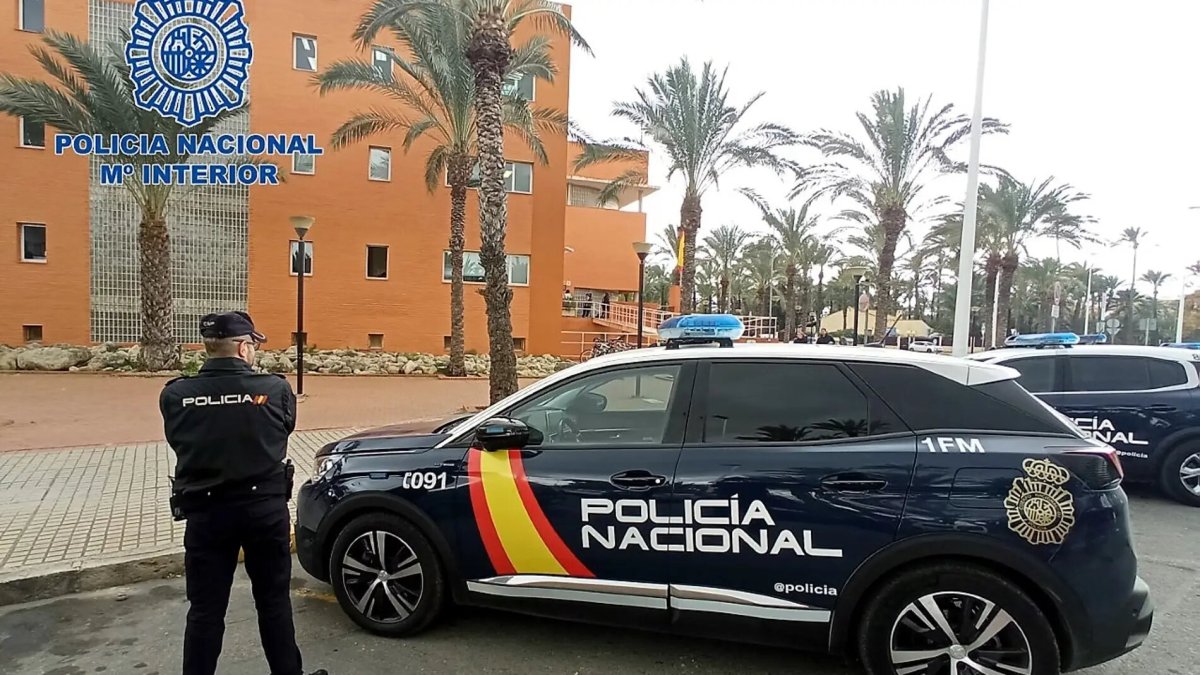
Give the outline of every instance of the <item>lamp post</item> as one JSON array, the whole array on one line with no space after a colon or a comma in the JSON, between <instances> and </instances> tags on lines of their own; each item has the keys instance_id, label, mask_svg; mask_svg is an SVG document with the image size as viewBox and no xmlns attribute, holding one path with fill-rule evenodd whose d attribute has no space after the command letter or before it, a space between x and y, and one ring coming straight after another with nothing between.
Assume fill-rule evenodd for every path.
<instances>
[{"instance_id":1,"label":"lamp post","mask_svg":"<svg viewBox=\"0 0 1200 675\"><path fill-rule=\"evenodd\" d=\"M844 269L847 273L851 274L854 279L854 313L853 346L859 345L859 318L862 290L861 283L867 269L861 266L852 266Z\"/></svg>"},{"instance_id":2,"label":"lamp post","mask_svg":"<svg viewBox=\"0 0 1200 675\"><path fill-rule=\"evenodd\" d=\"M636 242L632 245L639 261L639 269L638 292L637 299L638 303L637 322L637 345L639 348L643 347L644 321L644 292L645 270L645 262L653 247L652 244L645 242Z\"/></svg>"},{"instance_id":3,"label":"lamp post","mask_svg":"<svg viewBox=\"0 0 1200 675\"><path fill-rule=\"evenodd\" d=\"M304 392L303 378L304 374L304 354L306 339L304 328L304 281L307 264L307 251L305 238L314 223L315 219L309 216L291 216L290 221L299 240L298 244L297 295L297 327L296 331L297 365L297 396L302 396Z\"/></svg>"},{"instance_id":4,"label":"lamp post","mask_svg":"<svg viewBox=\"0 0 1200 675\"><path fill-rule=\"evenodd\" d=\"M1183 343L1183 338L1184 318L1186 310L1186 302L1188 283L1186 276L1184 280L1181 284L1176 331L1175 344Z\"/></svg>"}]
</instances>

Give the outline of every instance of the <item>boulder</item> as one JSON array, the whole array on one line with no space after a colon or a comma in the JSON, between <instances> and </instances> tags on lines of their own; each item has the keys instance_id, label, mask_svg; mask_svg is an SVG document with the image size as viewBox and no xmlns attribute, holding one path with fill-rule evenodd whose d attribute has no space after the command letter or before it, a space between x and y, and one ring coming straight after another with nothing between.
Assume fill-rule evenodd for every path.
<instances>
[{"instance_id":1,"label":"boulder","mask_svg":"<svg viewBox=\"0 0 1200 675\"><path fill-rule=\"evenodd\" d=\"M417 369L421 367L420 362L413 360L407 361L403 367L403 373L407 375L414 373Z\"/></svg>"},{"instance_id":2,"label":"boulder","mask_svg":"<svg viewBox=\"0 0 1200 675\"><path fill-rule=\"evenodd\" d=\"M10 349L6 351L0 351L0 371L13 371L18 369L17 361L20 355L25 349L18 348L16 349Z\"/></svg>"},{"instance_id":3,"label":"boulder","mask_svg":"<svg viewBox=\"0 0 1200 675\"><path fill-rule=\"evenodd\" d=\"M71 347L45 347L45 348L25 350L17 356L17 367L21 370L44 371L65 371L74 366L79 366L88 363L92 357L91 351L87 348Z\"/></svg>"}]
</instances>

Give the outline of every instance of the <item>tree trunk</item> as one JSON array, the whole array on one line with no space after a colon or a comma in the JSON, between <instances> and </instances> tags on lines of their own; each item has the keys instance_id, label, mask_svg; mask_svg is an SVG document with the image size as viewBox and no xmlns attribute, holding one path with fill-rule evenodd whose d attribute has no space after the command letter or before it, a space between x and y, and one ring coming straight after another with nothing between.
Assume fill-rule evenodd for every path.
<instances>
[{"instance_id":1,"label":"tree trunk","mask_svg":"<svg viewBox=\"0 0 1200 675\"><path fill-rule=\"evenodd\" d=\"M998 346L1003 344L1007 333L1009 312L1011 301L1012 284L1019 264L1018 255L1014 252L1009 252L1000 261L998 284L999 293L996 310L997 320L993 331L994 345Z\"/></svg>"},{"instance_id":2,"label":"tree trunk","mask_svg":"<svg viewBox=\"0 0 1200 675\"><path fill-rule=\"evenodd\" d=\"M784 292L786 305L785 310L785 341L790 341L796 337L796 300L795 281L796 271L793 266L788 266L786 273L786 280Z\"/></svg>"},{"instance_id":3,"label":"tree trunk","mask_svg":"<svg viewBox=\"0 0 1200 675\"><path fill-rule=\"evenodd\" d=\"M820 327L825 308L823 279L824 275L824 265L819 266L817 290L816 293L816 309L818 325L818 330Z\"/></svg>"},{"instance_id":4,"label":"tree trunk","mask_svg":"<svg viewBox=\"0 0 1200 675\"><path fill-rule=\"evenodd\" d=\"M987 338L995 336L995 326L992 318L995 313L994 308L999 271L1002 258L994 251L988 253L985 263L985 296L982 304L983 314L980 319L982 323L991 327L990 334L984 338L984 342L990 342L990 346L996 346L996 342Z\"/></svg>"},{"instance_id":5,"label":"tree trunk","mask_svg":"<svg viewBox=\"0 0 1200 675\"><path fill-rule=\"evenodd\" d=\"M723 274L720 280L718 306L720 312L724 313L728 311L727 300L728 302L728 291L730 283L730 280L727 274Z\"/></svg>"},{"instance_id":6,"label":"tree trunk","mask_svg":"<svg viewBox=\"0 0 1200 675\"><path fill-rule=\"evenodd\" d=\"M1136 279L1138 245L1135 243L1133 247L1133 263L1127 304L1128 314L1126 330L1126 339L1128 344L1136 344L1137 340L1137 332L1135 322L1135 317L1134 302Z\"/></svg>"},{"instance_id":7,"label":"tree trunk","mask_svg":"<svg viewBox=\"0 0 1200 675\"><path fill-rule=\"evenodd\" d=\"M899 238L905 226L906 216L902 208L889 208L882 213L881 224L884 230L884 241L878 262L878 275L875 281L876 289L876 313L874 325L875 340L885 340L888 321L892 306L892 276L895 260L895 253Z\"/></svg>"},{"instance_id":8,"label":"tree trunk","mask_svg":"<svg viewBox=\"0 0 1200 675\"><path fill-rule=\"evenodd\" d=\"M465 230L467 187L471 170L471 161L468 156L453 157L449 163L448 175L451 195L451 217L449 243L449 250L451 267L450 302L451 326L450 334L451 338L448 371L450 377L461 377L466 375L465 362L464 293L463 268L464 264Z\"/></svg>"},{"instance_id":9,"label":"tree trunk","mask_svg":"<svg viewBox=\"0 0 1200 675\"><path fill-rule=\"evenodd\" d=\"M688 193L684 197L681 207L681 224L685 236L683 265L681 271L681 314L689 314L695 311L694 303L696 267L696 240L701 223L702 211L699 196Z\"/></svg>"},{"instance_id":10,"label":"tree trunk","mask_svg":"<svg viewBox=\"0 0 1200 675\"><path fill-rule=\"evenodd\" d=\"M502 96L503 79L513 54L505 19L495 7L481 13L475 20L468 56L474 72L476 88L477 144L479 152L480 180L479 188L481 241L480 260L485 276L484 293L488 323L490 362L490 401L494 403L514 393L518 387L511 315L512 292L509 285L505 244L507 220L507 198L503 173L505 168L503 141Z\"/></svg>"},{"instance_id":11,"label":"tree trunk","mask_svg":"<svg viewBox=\"0 0 1200 675\"><path fill-rule=\"evenodd\" d=\"M169 231L165 219L145 217L139 225L138 235L141 295L140 301L141 317L141 364L147 371L175 370L179 364L179 350L175 342L173 330L173 295Z\"/></svg>"}]
</instances>

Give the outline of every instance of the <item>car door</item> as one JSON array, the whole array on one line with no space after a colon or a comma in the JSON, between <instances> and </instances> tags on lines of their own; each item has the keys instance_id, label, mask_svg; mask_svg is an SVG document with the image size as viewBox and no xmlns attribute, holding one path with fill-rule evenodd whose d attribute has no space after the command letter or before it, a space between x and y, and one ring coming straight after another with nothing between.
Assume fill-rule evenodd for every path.
<instances>
[{"instance_id":1,"label":"car door","mask_svg":"<svg viewBox=\"0 0 1200 675\"><path fill-rule=\"evenodd\" d=\"M498 452L469 448L466 456L471 518L461 519L459 538L464 555L462 574L478 601L531 612L610 621L666 622L668 576L648 538L646 524L670 507L673 477L680 450L694 377L695 365L683 360L617 366L587 373L529 397L504 414L527 423L541 438L524 448Z\"/></svg>"},{"instance_id":2,"label":"car door","mask_svg":"<svg viewBox=\"0 0 1200 675\"><path fill-rule=\"evenodd\" d=\"M1176 361L1139 356L1088 354L1081 351L1067 358L1065 391L1055 395L1050 403L1070 418L1090 436L1115 447L1131 479L1152 479L1154 449L1167 437L1179 430L1179 417L1189 406L1188 376L1184 366Z\"/></svg>"},{"instance_id":3,"label":"car door","mask_svg":"<svg viewBox=\"0 0 1200 675\"><path fill-rule=\"evenodd\" d=\"M671 547L671 607L674 620L687 631L706 634L751 630L768 641L778 638L788 643L810 639L823 646L838 593L854 570L864 559L893 541L902 513L915 459L916 439L844 366L835 362L730 359L717 360L700 368L687 437L676 474L675 492L681 503L680 520L662 537Z\"/></svg>"}]
</instances>

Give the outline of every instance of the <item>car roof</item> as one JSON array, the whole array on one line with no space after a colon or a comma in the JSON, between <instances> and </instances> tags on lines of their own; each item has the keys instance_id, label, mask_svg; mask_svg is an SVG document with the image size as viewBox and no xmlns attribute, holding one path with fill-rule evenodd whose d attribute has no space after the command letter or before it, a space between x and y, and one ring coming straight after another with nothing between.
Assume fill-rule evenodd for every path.
<instances>
[{"instance_id":1,"label":"car roof","mask_svg":"<svg viewBox=\"0 0 1200 675\"><path fill-rule=\"evenodd\" d=\"M1018 373L1006 367L942 355L927 354L896 349L788 343L738 343L732 348L708 347L683 347L671 350L659 347L618 352L594 358L570 369L574 372L618 364L644 363L663 360L742 359L832 360L916 366L965 385L975 385L1016 378Z\"/></svg>"},{"instance_id":2,"label":"car roof","mask_svg":"<svg viewBox=\"0 0 1200 675\"><path fill-rule=\"evenodd\" d=\"M996 363L1019 358L1043 355L1078 356L1100 355L1111 356L1129 356L1150 357L1187 363L1200 361L1200 356L1194 351L1167 347L1128 345L1085 345L1062 348L1007 348L972 354L969 359Z\"/></svg>"}]
</instances>

